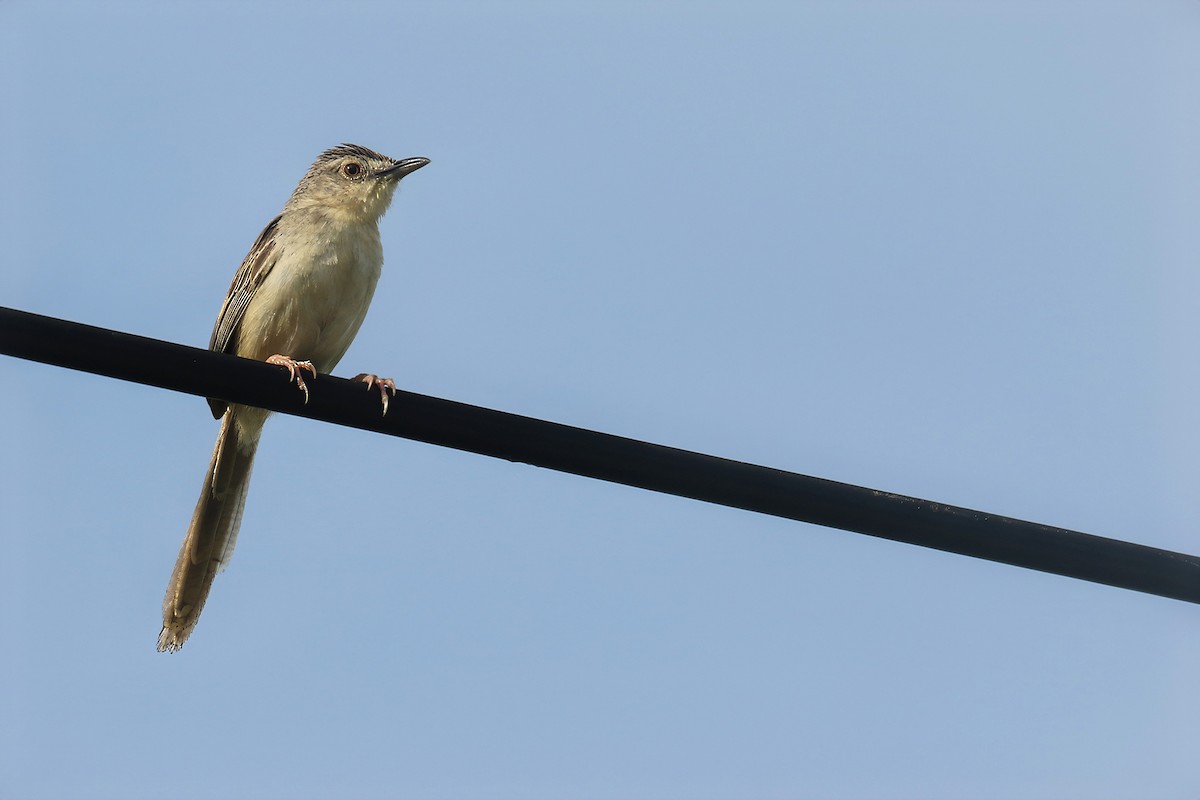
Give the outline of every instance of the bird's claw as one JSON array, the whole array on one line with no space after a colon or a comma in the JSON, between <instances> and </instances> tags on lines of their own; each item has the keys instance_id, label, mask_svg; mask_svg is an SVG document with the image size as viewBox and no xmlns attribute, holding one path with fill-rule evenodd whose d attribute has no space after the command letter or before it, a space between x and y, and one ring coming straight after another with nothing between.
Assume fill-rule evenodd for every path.
<instances>
[{"instance_id":1,"label":"bird's claw","mask_svg":"<svg viewBox=\"0 0 1200 800\"><path fill-rule=\"evenodd\" d=\"M289 381L294 382L304 395L304 403L308 404L309 396L308 388L303 378L303 371L307 369L314 378L317 373L311 361L298 361L288 356L276 354L266 359L267 363L286 367L289 372Z\"/></svg>"},{"instance_id":2,"label":"bird's claw","mask_svg":"<svg viewBox=\"0 0 1200 800\"><path fill-rule=\"evenodd\" d=\"M368 392L373 388L378 387L382 403L383 416L386 416L389 405L389 397L394 397L396 392L396 388L393 380L389 378L379 378L376 375L368 373L361 373L353 378L353 380L365 383Z\"/></svg>"}]
</instances>

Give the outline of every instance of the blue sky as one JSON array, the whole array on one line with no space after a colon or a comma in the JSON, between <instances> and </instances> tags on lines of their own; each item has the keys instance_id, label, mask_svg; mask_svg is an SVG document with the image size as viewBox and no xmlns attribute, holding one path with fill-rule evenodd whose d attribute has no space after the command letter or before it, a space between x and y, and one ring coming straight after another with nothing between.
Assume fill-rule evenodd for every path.
<instances>
[{"instance_id":1,"label":"blue sky","mask_svg":"<svg viewBox=\"0 0 1200 800\"><path fill-rule=\"evenodd\" d=\"M1193 2L794 2L790 3L101 4L0 3L0 238L0 304L203 347L235 267L319 151L344 140L433 163L405 181L381 227L387 263L370 315L337 373L388 373L408 390L1186 552L1200 552L1200 382L1196 365L1200 183L1200 5ZM571 798L1061 798L1193 796L1200 786L1200 608L1167 600L285 417L267 424L238 548L187 648L172 657L154 652L163 593L217 429L202 399L0 358L2 542L0 565L0 795L25 798L286 797Z\"/></svg>"}]
</instances>

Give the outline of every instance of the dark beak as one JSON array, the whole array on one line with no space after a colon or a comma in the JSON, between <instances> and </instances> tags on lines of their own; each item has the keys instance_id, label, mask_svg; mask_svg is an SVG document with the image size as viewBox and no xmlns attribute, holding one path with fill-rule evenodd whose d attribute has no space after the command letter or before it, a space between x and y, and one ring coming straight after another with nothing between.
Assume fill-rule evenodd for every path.
<instances>
[{"instance_id":1,"label":"dark beak","mask_svg":"<svg viewBox=\"0 0 1200 800\"><path fill-rule=\"evenodd\" d=\"M430 159L423 157L411 157L399 161L394 165L376 173L377 177L389 176L393 176L397 179L401 178L412 172L430 163Z\"/></svg>"}]
</instances>

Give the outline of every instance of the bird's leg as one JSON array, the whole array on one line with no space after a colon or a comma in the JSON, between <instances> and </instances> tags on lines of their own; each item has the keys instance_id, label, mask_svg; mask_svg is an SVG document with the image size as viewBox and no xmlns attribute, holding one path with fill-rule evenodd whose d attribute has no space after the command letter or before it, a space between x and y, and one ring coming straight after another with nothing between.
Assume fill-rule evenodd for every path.
<instances>
[{"instance_id":1,"label":"bird's leg","mask_svg":"<svg viewBox=\"0 0 1200 800\"><path fill-rule=\"evenodd\" d=\"M368 373L362 373L355 376L352 380L364 382L368 391L373 388L377 387L380 393L382 403L383 415L386 416L388 409L390 396L395 396L396 388L393 380L389 378L378 378L376 375Z\"/></svg>"},{"instance_id":2,"label":"bird's leg","mask_svg":"<svg viewBox=\"0 0 1200 800\"><path fill-rule=\"evenodd\" d=\"M289 372L289 381L295 383L304 394L304 401L306 405L309 398L308 388L303 378L303 371L308 370L315 379L316 373L314 365L309 361L298 361L288 356L276 354L267 358L265 362L286 367Z\"/></svg>"}]
</instances>

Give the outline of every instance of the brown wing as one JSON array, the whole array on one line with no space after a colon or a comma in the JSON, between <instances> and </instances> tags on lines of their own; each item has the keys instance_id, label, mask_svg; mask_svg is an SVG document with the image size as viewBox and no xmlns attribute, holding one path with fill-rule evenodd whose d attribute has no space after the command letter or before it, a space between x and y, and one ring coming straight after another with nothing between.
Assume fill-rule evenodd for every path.
<instances>
[{"instance_id":1,"label":"brown wing","mask_svg":"<svg viewBox=\"0 0 1200 800\"><path fill-rule=\"evenodd\" d=\"M218 352L230 352L236 338L236 333L247 308L258 288L275 265L277 258L277 246L275 238L281 215L273 219L260 234L236 273L220 311L210 339L209 349ZM224 401L210 398L208 402L215 418L221 418L227 406Z\"/></svg>"}]
</instances>

